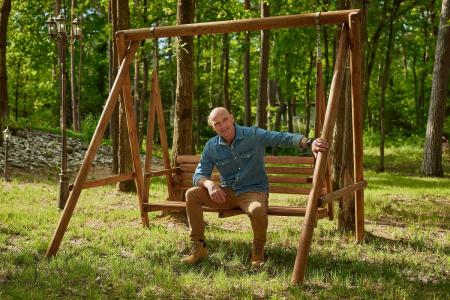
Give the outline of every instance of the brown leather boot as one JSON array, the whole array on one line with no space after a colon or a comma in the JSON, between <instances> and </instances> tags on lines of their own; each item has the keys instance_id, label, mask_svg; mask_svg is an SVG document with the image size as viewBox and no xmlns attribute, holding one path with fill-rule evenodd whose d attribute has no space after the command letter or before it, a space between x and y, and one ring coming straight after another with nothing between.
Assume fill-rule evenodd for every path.
<instances>
[{"instance_id":1,"label":"brown leather boot","mask_svg":"<svg viewBox=\"0 0 450 300\"><path fill-rule=\"evenodd\" d=\"M252 246L252 250L251 263L252 267L259 267L264 264L264 244L261 244L254 241Z\"/></svg>"},{"instance_id":2,"label":"brown leather boot","mask_svg":"<svg viewBox=\"0 0 450 300\"><path fill-rule=\"evenodd\" d=\"M208 251L206 246L203 242L197 241L193 241L192 243L192 247L190 255L186 256L182 259L182 263L187 264L194 264L196 263L208 255Z\"/></svg>"}]
</instances>

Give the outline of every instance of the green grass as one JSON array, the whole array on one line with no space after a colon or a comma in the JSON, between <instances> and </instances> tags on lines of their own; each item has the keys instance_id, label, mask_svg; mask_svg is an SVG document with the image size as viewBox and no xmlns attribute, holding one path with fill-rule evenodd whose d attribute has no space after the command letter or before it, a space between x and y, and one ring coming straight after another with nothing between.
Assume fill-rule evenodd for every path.
<instances>
[{"instance_id":1,"label":"green grass","mask_svg":"<svg viewBox=\"0 0 450 300\"><path fill-rule=\"evenodd\" d=\"M206 214L209 257L196 266L180 265L180 257L189 251L188 229L184 223L169 216L160 216L156 213L150 214L150 228L141 227L136 195L116 192L114 187L102 187L83 191L57 256L47 261L45 253L60 215L56 207L58 183L54 176L32 176L28 174L13 174L13 182L0 181L0 299L93 299L169 299L315 299L448 299L450 295L450 178L426 178L415 176L420 165L420 147L405 147L405 149L387 149L387 154L396 153L386 161L387 173L376 173L375 149L366 149L366 169L365 176L369 183L365 193L366 234L364 244L355 244L353 236L336 230L336 223L326 220L320 221L314 233L308 264L305 284L301 286L289 286L302 219L293 217L270 217L266 263L259 271L249 268L249 256L251 240L250 226L246 216L219 219L215 214ZM165 200L164 180L157 180L152 183L151 201ZM279 200L280 196L274 195L273 200ZM445 167L449 171L447 161Z\"/></svg>"}]
</instances>

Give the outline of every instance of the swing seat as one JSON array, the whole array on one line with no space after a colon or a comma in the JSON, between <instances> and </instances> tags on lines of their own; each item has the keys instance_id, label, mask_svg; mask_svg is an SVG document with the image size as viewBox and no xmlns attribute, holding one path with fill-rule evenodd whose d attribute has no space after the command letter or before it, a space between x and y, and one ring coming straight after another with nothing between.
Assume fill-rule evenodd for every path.
<instances>
[{"instance_id":1,"label":"swing seat","mask_svg":"<svg viewBox=\"0 0 450 300\"><path fill-rule=\"evenodd\" d=\"M314 170L315 159L311 156L304 157L288 156L265 156L265 166L269 181L269 194L309 195L312 185L312 177ZM176 168L169 170L172 174L172 188L179 191L179 195L184 198L185 191L191 187L193 174L200 160L200 155L178 155L176 161ZM285 216L304 216L306 212L306 207L287 205L269 205L268 211L268 215ZM154 211L185 211L185 201L167 201L162 203L148 203L144 204L145 210L149 212ZM204 207L204 212L218 212L219 217L226 217L243 214L241 208L223 209ZM332 220L332 207L330 205L318 208L318 218L323 218L328 217ZM215 168L210 179L219 183L221 177ZM145 177L165 174L167 173L162 171L151 174L147 173ZM326 188L324 187L321 192L326 195Z\"/></svg>"}]
</instances>

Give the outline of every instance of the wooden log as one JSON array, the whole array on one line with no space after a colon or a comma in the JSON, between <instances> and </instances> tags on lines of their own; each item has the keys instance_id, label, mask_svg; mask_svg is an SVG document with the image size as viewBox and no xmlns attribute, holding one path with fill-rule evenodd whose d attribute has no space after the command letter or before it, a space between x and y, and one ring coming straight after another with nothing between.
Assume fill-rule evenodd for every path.
<instances>
[{"instance_id":1,"label":"wooden log","mask_svg":"<svg viewBox=\"0 0 450 300\"><path fill-rule=\"evenodd\" d=\"M362 107L363 103L362 94L362 74L361 69L362 63L361 36L360 32L361 28L361 14L354 12L349 15L350 39L350 61L351 75L352 117L353 139L353 152L354 178L355 182L364 181L363 158L363 111ZM355 192L355 217L356 239L357 242L362 242L364 238L364 190L360 189Z\"/></svg>"},{"instance_id":2,"label":"wooden log","mask_svg":"<svg viewBox=\"0 0 450 300\"><path fill-rule=\"evenodd\" d=\"M73 189L70 194L66 205L62 213L58 224L46 253L46 257L50 257L56 255L65 232L72 216L81 192L83 184L86 180L88 173L96 154L99 145L104 134L105 130L109 123L110 118L117 101L124 80L138 46L140 42L133 42L127 52L120 66L115 80L105 105L100 119L86 153L81 167L75 180Z\"/></svg>"},{"instance_id":3,"label":"wooden log","mask_svg":"<svg viewBox=\"0 0 450 300\"><path fill-rule=\"evenodd\" d=\"M141 220L144 227L148 227L149 225L148 213L144 210L143 203L143 195L144 181L143 172L141 164L139 146L137 129L133 106L133 95L132 97L129 69L128 69L122 86L123 100L126 116L126 117L130 148L135 177L135 181L137 193L137 196L141 214ZM125 53L125 40L123 35L116 35L117 39L117 46L119 58L124 59Z\"/></svg>"},{"instance_id":4,"label":"wooden log","mask_svg":"<svg viewBox=\"0 0 450 300\"><path fill-rule=\"evenodd\" d=\"M286 28L295 28L311 26L315 25L317 17L315 13L300 14L285 16L277 16L261 18L256 18L237 20L221 21L178 25L136 29L117 31L124 34L126 40L141 40L153 38L158 38L182 36L189 36L207 34L225 33L247 31L265 30L269 29ZM344 22L348 22L348 14L359 10L342 10L340 11L335 11L321 12L320 16L319 25L339 24Z\"/></svg>"},{"instance_id":5,"label":"wooden log","mask_svg":"<svg viewBox=\"0 0 450 300\"><path fill-rule=\"evenodd\" d=\"M361 181L354 184L350 185L343 188L320 197L318 200L318 206L320 207L333 201L343 197L354 192L364 188L367 186L367 181Z\"/></svg>"},{"instance_id":6,"label":"wooden log","mask_svg":"<svg viewBox=\"0 0 450 300\"><path fill-rule=\"evenodd\" d=\"M95 180L91 180L87 181L83 184L82 189L86 189L101 186L113 184L119 182L130 180L134 179L135 177L134 173L124 173L126 174L121 174L113 176L103 178ZM73 190L74 184L70 184L69 187L69 191Z\"/></svg>"},{"instance_id":7,"label":"wooden log","mask_svg":"<svg viewBox=\"0 0 450 300\"><path fill-rule=\"evenodd\" d=\"M318 211L317 200L321 196L324 180L325 170L327 166L328 151L318 153L316 164L313 177L313 187L308 197L307 210L304 221L300 240L298 244L296 257L294 267L291 278L291 284L303 283L306 267L307 259L310 248L313 232L317 219L317 209ZM332 135L336 119L343 79L345 63L349 46L348 41L348 26L344 25L340 37L331 89L325 117L324 125L321 137L328 141L332 141Z\"/></svg>"}]
</instances>

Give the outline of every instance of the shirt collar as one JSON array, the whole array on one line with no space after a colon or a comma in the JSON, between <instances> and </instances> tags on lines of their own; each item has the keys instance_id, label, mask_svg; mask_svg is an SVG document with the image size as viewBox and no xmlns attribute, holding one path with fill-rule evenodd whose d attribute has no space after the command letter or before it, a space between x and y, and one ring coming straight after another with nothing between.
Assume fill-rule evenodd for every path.
<instances>
[{"instance_id":1,"label":"shirt collar","mask_svg":"<svg viewBox=\"0 0 450 300\"><path fill-rule=\"evenodd\" d=\"M243 137L243 131L242 127L236 124L234 124L235 128L235 137L232 144L234 144L236 140L241 140ZM222 145L228 146L227 142L220 136L218 136L219 140L219 144Z\"/></svg>"}]
</instances>

